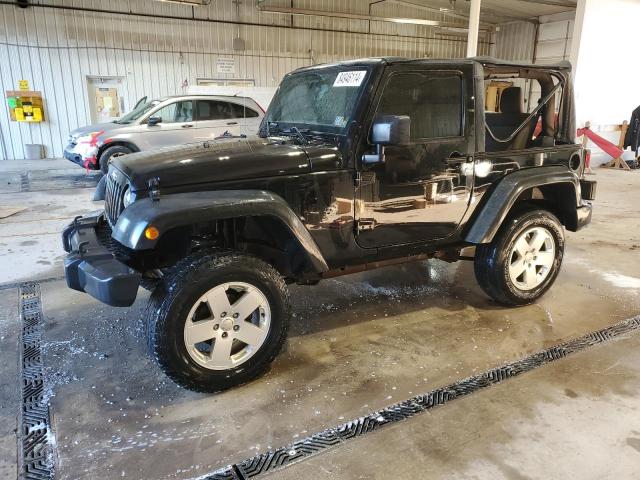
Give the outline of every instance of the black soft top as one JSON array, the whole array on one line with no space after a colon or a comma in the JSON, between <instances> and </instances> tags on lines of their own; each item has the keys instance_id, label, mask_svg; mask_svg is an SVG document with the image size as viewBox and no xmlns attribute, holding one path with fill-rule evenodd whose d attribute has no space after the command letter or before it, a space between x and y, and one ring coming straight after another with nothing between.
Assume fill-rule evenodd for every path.
<instances>
[{"instance_id":1,"label":"black soft top","mask_svg":"<svg viewBox=\"0 0 640 480\"><path fill-rule=\"evenodd\" d=\"M486 56L455 59L413 59L402 57L377 57L363 58L333 63L321 64L308 67L303 67L297 70L310 70L338 66L376 65L383 64L398 64L402 63L417 64L457 65L478 63L485 67L506 67L523 68L537 70L571 71L572 67L570 62L565 60L551 64L535 64L509 61Z\"/></svg>"}]
</instances>

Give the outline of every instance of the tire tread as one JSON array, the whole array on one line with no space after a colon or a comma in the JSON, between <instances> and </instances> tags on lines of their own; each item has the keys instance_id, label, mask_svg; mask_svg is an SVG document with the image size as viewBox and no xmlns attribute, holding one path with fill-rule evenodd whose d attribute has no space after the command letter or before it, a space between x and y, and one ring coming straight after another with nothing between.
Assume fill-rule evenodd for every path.
<instances>
[{"instance_id":1,"label":"tire tread","mask_svg":"<svg viewBox=\"0 0 640 480\"><path fill-rule=\"evenodd\" d=\"M288 331L288 321L290 314L290 299L288 290L282 277L273 267L256 257L239 252L229 251L215 251L217 252L196 253L184 258L168 271L153 291L143 313L147 345L151 355L166 375L179 385L193 391L210 393L224 390L246 382L260 374L262 369L274 360L284 344ZM171 330L165 325L169 318L169 310L180 297L180 293L185 286L197 284L201 280L192 278L196 272L219 270L236 264L253 269L261 275L265 281L273 283L281 296L285 309L282 325L277 337L277 343L266 358L259 365L244 371L242 375L229 376L213 385L204 384L192 376L186 375L169 360L166 351L171 341Z\"/></svg>"},{"instance_id":2,"label":"tire tread","mask_svg":"<svg viewBox=\"0 0 640 480\"><path fill-rule=\"evenodd\" d=\"M551 286L555 280L562 260L564 245L561 223L553 213L539 208L520 208L509 215L490 244L477 245L474 263L474 271L478 284L487 295L499 303L510 306L516 306L530 304L545 293ZM549 278L541 289L532 296L528 294L522 295L512 289L505 281L501 261L502 248L509 243L509 238L519 229L523 222L533 221L552 223L560 234L557 239L560 244L558 248L559 260L558 266L555 272L551 272Z\"/></svg>"}]
</instances>

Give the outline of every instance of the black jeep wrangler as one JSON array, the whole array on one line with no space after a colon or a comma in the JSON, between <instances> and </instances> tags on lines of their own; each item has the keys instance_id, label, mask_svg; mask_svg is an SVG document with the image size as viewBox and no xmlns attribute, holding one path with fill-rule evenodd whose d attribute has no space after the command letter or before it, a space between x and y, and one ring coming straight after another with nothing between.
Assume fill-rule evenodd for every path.
<instances>
[{"instance_id":1,"label":"black jeep wrangler","mask_svg":"<svg viewBox=\"0 0 640 480\"><path fill-rule=\"evenodd\" d=\"M590 222L596 183L583 180L583 150L576 142L569 63L546 66L519 65L487 58L443 60L367 59L299 69L285 76L255 137L239 137L123 156L113 161L104 182L104 211L77 218L63 232L67 285L112 306L131 306L140 285L153 291L146 312L148 344L152 353L168 376L184 387L200 391L219 391L254 378L275 358L286 337L290 312L287 283L314 284L322 279L383 266L435 257L450 261L460 259L462 248L475 247L475 275L482 289L496 301L509 305L530 304L549 289L558 275L564 252L563 227L574 232Z\"/></svg>"}]
</instances>

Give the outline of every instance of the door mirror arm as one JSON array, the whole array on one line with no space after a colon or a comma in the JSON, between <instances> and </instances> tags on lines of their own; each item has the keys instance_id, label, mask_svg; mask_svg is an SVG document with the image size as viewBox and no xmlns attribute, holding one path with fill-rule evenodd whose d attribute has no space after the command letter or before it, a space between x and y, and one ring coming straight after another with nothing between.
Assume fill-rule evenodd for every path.
<instances>
[{"instance_id":1,"label":"door mirror arm","mask_svg":"<svg viewBox=\"0 0 640 480\"><path fill-rule=\"evenodd\" d=\"M361 162L365 165L371 165L385 162L385 153L384 155L385 146L398 146L410 144L410 116L387 115L378 117L374 120L371 131L371 141L376 147L376 154L364 154Z\"/></svg>"},{"instance_id":2,"label":"door mirror arm","mask_svg":"<svg viewBox=\"0 0 640 480\"><path fill-rule=\"evenodd\" d=\"M365 165L374 165L376 164L385 163L385 153L384 155L385 146L380 144L376 144L376 154L363 154L362 159L362 163Z\"/></svg>"}]
</instances>

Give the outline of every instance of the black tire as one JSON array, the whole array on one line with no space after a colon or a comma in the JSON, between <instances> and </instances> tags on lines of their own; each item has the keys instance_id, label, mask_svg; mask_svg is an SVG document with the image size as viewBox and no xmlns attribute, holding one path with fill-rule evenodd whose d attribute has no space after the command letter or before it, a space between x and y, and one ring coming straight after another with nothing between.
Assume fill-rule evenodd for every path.
<instances>
[{"instance_id":1,"label":"black tire","mask_svg":"<svg viewBox=\"0 0 640 480\"><path fill-rule=\"evenodd\" d=\"M554 282L560 270L564 251L564 235L562 226L557 217L548 211L537 209L513 214L505 221L491 243L477 246L475 255L474 268L476 278L483 291L494 300L505 305L524 305L532 303L546 292ZM527 290L520 289L510 278L509 271L510 254L518 237L532 227L542 227L550 233L555 244L553 263L545 279L533 289Z\"/></svg>"},{"instance_id":2,"label":"black tire","mask_svg":"<svg viewBox=\"0 0 640 480\"><path fill-rule=\"evenodd\" d=\"M133 152L133 150L125 146L119 145L114 145L104 150L99 159L99 167L103 174L107 175L109 162L114 156L119 156L129 154Z\"/></svg>"},{"instance_id":3,"label":"black tire","mask_svg":"<svg viewBox=\"0 0 640 480\"><path fill-rule=\"evenodd\" d=\"M290 313L289 295L283 279L275 269L261 260L249 255L232 252L221 253L195 254L178 263L159 283L152 293L145 314L145 322L148 346L152 355L166 374L179 385L190 390L201 392L215 392L224 390L246 382L262 374L280 351L287 336ZM197 363L188 353L184 337L185 322L192 307L204 293L219 284L236 281L248 283L258 288L268 300L271 313L270 327L263 344L248 360L234 368L223 370L211 370Z\"/></svg>"}]
</instances>

